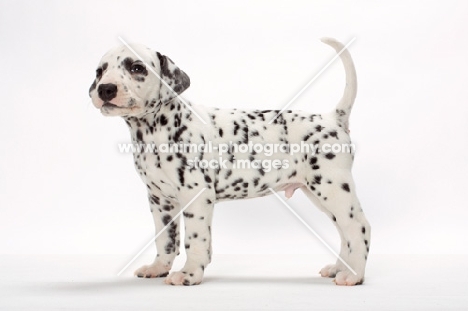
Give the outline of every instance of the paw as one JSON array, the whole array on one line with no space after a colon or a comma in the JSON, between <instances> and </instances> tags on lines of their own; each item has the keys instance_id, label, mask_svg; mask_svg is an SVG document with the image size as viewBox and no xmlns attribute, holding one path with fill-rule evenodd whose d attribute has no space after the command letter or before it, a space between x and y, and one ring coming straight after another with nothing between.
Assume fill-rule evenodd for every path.
<instances>
[{"instance_id":1,"label":"paw","mask_svg":"<svg viewBox=\"0 0 468 311\"><path fill-rule=\"evenodd\" d=\"M134 272L134 275L140 278L151 278L164 277L168 275L170 268L170 267L160 264L156 263L157 264L146 265L141 267Z\"/></svg>"},{"instance_id":2,"label":"paw","mask_svg":"<svg viewBox=\"0 0 468 311\"><path fill-rule=\"evenodd\" d=\"M358 274L359 275L354 275L352 272L348 271L340 271L342 272L338 272L336 276L334 281L336 285L341 285L350 286L359 285L363 283L364 279L364 277Z\"/></svg>"},{"instance_id":3,"label":"paw","mask_svg":"<svg viewBox=\"0 0 468 311\"><path fill-rule=\"evenodd\" d=\"M184 271L182 270L183 271L174 272L169 275L165 280L165 283L169 285L183 285L187 286L194 285L199 285L202 281L203 275L203 271L200 270L195 272Z\"/></svg>"},{"instance_id":4,"label":"paw","mask_svg":"<svg viewBox=\"0 0 468 311\"><path fill-rule=\"evenodd\" d=\"M338 265L334 264L330 264L321 269L320 272L319 272L322 277L325 277L334 278L336 275L341 269Z\"/></svg>"}]
</instances>

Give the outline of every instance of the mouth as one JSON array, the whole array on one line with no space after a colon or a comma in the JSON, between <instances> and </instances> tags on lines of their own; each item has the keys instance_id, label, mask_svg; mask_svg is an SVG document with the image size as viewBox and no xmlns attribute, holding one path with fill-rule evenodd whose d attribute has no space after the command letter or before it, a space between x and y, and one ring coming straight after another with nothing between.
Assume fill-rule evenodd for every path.
<instances>
[{"instance_id":1,"label":"mouth","mask_svg":"<svg viewBox=\"0 0 468 311\"><path fill-rule=\"evenodd\" d=\"M114 109L118 108L116 109L122 108L109 102L105 102L102 106L102 108L109 109Z\"/></svg>"},{"instance_id":2,"label":"mouth","mask_svg":"<svg viewBox=\"0 0 468 311\"><path fill-rule=\"evenodd\" d=\"M135 106L133 107L124 107L118 106L109 102L103 102L105 103L101 106L100 110L103 115L110 116L115 116L132 115L138 112L139 108Z\"/></svg>"}]
</instances>

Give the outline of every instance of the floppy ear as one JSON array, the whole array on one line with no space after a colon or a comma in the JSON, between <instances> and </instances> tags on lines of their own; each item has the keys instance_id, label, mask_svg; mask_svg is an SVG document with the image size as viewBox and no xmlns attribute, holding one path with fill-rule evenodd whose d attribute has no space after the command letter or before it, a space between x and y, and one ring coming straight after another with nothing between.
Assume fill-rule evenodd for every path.
<instances>
[{"instance_id":1,"label":"floppy ear","mask_svg":"<svg viewBox=\"0 0 468 311\"><path fill-rule=\"evenodd\" d=\"M161 103L166 103L170 101L186 90L190 85L190 79L188 75L175 65L173 61L168 57L156 52L158 58L160 63L161 73L160 71L161 80L162 78L160 89L159 98ZM167 87L168 84L170 88Z\"/></svg>"}]
</instances>

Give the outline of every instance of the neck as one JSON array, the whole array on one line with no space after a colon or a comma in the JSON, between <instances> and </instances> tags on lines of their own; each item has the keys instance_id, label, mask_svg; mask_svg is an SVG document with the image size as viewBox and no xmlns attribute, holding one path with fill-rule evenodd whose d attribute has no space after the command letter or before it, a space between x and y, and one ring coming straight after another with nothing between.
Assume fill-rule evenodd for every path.
<instances>
[{"instance_id":1,"label":"neck","mask_svg":"<svg viewBox=\"0 0 468 311\"><path fill-rule=\"evenodd\" d=\"M155 107L155 110L144 114L140 116L133 116L123 117L130 130L132 142L147 142L149 141L162 143L174 139L174 133L176 133L181 124L182 119L191 115L191 111L177 98L168 103L160 104Z\"/></svg>"}]
</instances>

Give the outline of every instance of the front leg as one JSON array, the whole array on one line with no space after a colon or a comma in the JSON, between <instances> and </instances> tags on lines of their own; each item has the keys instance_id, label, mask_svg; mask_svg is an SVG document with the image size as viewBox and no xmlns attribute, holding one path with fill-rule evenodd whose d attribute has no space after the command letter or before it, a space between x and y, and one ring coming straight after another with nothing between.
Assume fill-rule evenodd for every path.
<instances>
[{"instance_id":1,"label":"front leg","mask_svg":"<svg viewBox=\"0 0 468 311\"><path fill-rule=\"evenodd\" d=\"M180 221L179 217L172 222L166 229L164 229L179 211L179 204L172 203L155 195L150 195L150 204L155 226L156 235L160 234L156 239L157 256L152 264L143 266L136 270L134 274L139 277L153 278L158 277L164 277L168 275L176 256L179 254L180 237L179 230Z\"/></svg>"},{"instance_id":2,"label":"front leg","mask_svg":"<svg viewBox=\"0 0 468 311\"><path fill-rule=\"evenodd\" d=\"M204 193L188 207L183 213L185 225L185 246L187 257L184 267L179 271L171 273L165 280L165 284L178 285L197 285L201 283L204 275L204 270L210 262L212 253L211 246L211 224L213 213L214 198L209 195Z\"/></svg>"}]
</instances>

